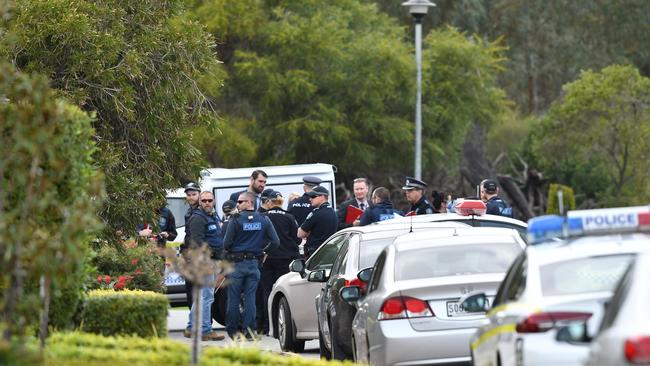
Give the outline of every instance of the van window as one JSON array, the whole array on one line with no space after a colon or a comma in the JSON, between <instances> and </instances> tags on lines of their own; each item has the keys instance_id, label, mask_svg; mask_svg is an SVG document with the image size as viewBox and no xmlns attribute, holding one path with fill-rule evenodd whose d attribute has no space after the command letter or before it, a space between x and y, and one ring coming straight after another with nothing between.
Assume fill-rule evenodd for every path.
<instances>
[{"instance_id":1,"label":"van window","mask_svg":"<svg viewBox=\"0 0 650 366\"><path fill-rule=\"evenodd\" d=\"M176 228L179 228L185 226L185 221L184 217L189 207L185 198L177 197L172 198L168 196L167 201L168 207L171 211L175 218Z\"/></svg>"}]
</instances>

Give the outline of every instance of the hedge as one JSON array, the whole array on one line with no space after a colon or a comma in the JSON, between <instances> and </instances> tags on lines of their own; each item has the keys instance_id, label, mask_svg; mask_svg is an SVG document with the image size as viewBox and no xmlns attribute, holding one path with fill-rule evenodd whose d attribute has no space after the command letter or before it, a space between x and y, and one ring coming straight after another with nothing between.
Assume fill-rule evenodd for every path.
<instances>
[{"instance_id":1,"label":"hedge","mask_svg":"<svg viewBox=\"0 0 650 366\"><path fill-rule=\"evenodd\" d=\"M55 333L49 338L45 352L45 366L146 366L154 365L177 366L187 366L190 361L190 350L187 344L169 339L151 338L146 339L132 336L103 337L99 335L77 332L69 333ZM205 366L212 365L235 365L239 366L254 365L320 366L329 366L352 365L350 361L344 362L307 359L296 355L284 356L251 348L241 348L236 346L225 348L216 346L204 348L201 355L199 365Z\"/></svg>"},{"instance_id":2,"label":"hedge","mask_svg":"<svg viewBox=\"0 0 650 366\"><path fill-rule=\"evenodd\" d=\"M559 184L550 184L549 188L547 214L560 214L559 210L559 206L558 191L562 189L563 195L563 204L564 212L570 210L574 210L576 206L575 198L573 189L571 187Z\"/></svg>"},{"instance_id":3,"label":"hedge","mask_svg":"<svg viewBox=\"0 0 650 366\"><path fill-rule=\"evenodd\" d=\"M137 335L141 337L167 337L166 329L167 321L168 301L163 294L148 291L132 290L117 291L111 290L94 290L89 292L83 310L81 324L82 331L105 335Z\"/></svg>"}]
</instances>

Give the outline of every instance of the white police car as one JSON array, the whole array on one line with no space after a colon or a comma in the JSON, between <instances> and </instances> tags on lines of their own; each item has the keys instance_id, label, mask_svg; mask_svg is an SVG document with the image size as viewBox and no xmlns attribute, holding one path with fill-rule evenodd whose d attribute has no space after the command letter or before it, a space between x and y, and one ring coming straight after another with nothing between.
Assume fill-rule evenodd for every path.
<instances>
[{"instance_id":1,"label":"white police car","mask_svg":"<svg viewBox=\"0 0 650 366\"><path fill-rule=\"evenodd\" d=\"M558 329L571 322L585 322L592 327L594 322L599 323L603 310L603 305L610 297L618 281L638 253L650 250L650 235L639 232L650 227L650 206L625 208L577 211L570 211L566 217L548 216L531 219L528 226L529 246L512 264L489 308L484 293L470 294L463 302L463 306L470 311L487 310L487 323L478 329L470 341L473 365L580 365L588 355L588 346L584 344L574 344L558 340Z\"/></svg>"}]
</instances>

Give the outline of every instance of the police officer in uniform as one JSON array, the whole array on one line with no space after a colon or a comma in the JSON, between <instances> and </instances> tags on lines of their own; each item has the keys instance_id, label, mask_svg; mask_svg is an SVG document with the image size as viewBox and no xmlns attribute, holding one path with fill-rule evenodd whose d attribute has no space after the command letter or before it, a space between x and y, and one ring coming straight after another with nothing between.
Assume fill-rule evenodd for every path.
<instances>
[{"instance_id":1,"label":"police officer in uniform","mask_svg":"<svg viewBox=\"0 0 650 366\"><path fill-rule=\"evenodd\" d=\"M248 192L242 192L237 200L239 212L230 219L224 239L224 247L227 252L225 259L234 262L234 271L229 275L226 331L231 338L236 338L239 332L240 316L239 305L242 294L244 301L243 326L247 340L255 339L256 321L256 305L255 301L256 289L260 279L259 262L263 255L279 246L279 238L269 218L253 210L256 196Z\"/></svg>"},{"instance_id":2,"label":"police officer in uniform","mask_svg":"<svg viewBox=\"0 0 650 366\"><path fill-rule=\"evenodd\" d=\"M303 223L308 215L312 212L313 208L310 201L308 194L313 188L319 185L322 181L320 178L312 176L306 176L302 178L303 182L304 182L303 189L305 193L300 197L289 202L287 211L294 216L299 226Z\"/></svg>"},{"instance_id":3,"label":"police officer in uniform","mask_svg":"<svg viewBox=\"0 0 650 366\"><path fill-rule=\"evenodd\" d=\"M360 225L363 226L376 222L388 220L392 219L403 214L400 210L394 208L392 203L390 200L390 191L384 187L377 187L372 194L372 200L373 206L364 211L360 219Z\"/></svg>"},{"instance_id":4,"label":"police officer in uniform","mask_svg":"<svg viewBox=\"0 0 650 366\"><path fill-rule=\"evenodd\" d=\"M338 220L336 214L328 202L329 192L324 186L316 186L308 193L314 210L309 214L304 222L298 230L298 237L307 239L304 247L305 257L309 258L327 238L337 231Z\"/></svg>"},{"instance_id":5,"label":"police officer in uniform","mask_svg":"<svg viewBox=\"0 0 650 366\"><path fill-rule=\"evenodd\" d=\"M188 209L184 216L185 234L184 242L180 246L180 250L181 256L190 246L190 234L188 225L191 217L194 213L200 210L199 204L200 186L194 182L190 182L185 187L184 191L186 195L186 201L188 204ZM192 283L185 279L185 289L187 302L190 307L193 302L192 293Z\"/></svg>"},{"instance_id":6,"label":"police officer in uniform","mask_svg":"<svg viewBox=\"0 0 650 366\"><path fill-rule=\"evenodd\" d=\"M486 179L481 182L481 199L485 202L487 210L486 209L486 214L490 214L503 216L508 217L512 217L512 208L502 199L498 197L499 189L497 182L490 179Z\"/></svg>"},{"instance_id":7,"label":"police officer in uniform","mask_svg":"<svg viewBox=\"0 0 650 366\"><path fill-rule=\"evenodd\" d=\"M411 177L406 177L405 185L401 188L405 191L407 201L411 204L410 211L407 215L416 215L431 214L435 212L430 202L426 199L425 192L427 185L425 182Z\"/></svg>"}]
</instances>

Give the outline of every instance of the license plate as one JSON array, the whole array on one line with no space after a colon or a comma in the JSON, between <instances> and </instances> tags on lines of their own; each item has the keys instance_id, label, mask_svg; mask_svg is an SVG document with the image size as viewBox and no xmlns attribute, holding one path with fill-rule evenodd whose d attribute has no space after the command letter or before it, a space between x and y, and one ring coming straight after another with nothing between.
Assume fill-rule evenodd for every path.
<instances>
[{"instance_id":1,"label":"license plate","mask_svg":"<svg viewBox=\"0 0 650 366\"><path fill-rule=\"evenodd\" d=\"M449 317L455 317L472 316L484 314L484 312L467 312L464 308L459 301L446 301L447 315ZM486 299L487 307L489 307L490 301L489 299Z\"/></svg>"}]
</instances>

